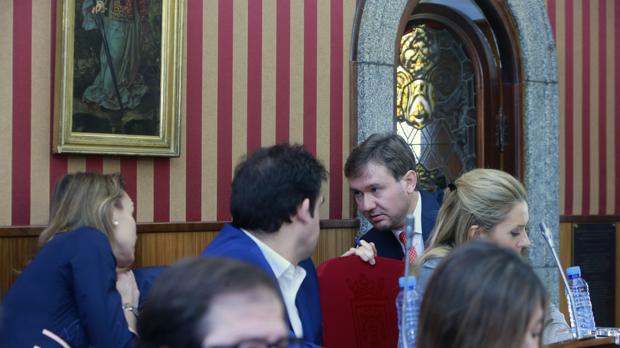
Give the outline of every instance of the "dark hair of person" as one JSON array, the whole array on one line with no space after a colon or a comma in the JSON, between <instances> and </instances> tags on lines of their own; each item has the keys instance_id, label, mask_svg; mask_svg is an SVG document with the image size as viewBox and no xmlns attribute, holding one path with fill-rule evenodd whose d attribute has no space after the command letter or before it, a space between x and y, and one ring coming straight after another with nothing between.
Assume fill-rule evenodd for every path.
<instances>
[{"instance_id":1,"label":"dark hair of person","mask_svg":"<svg viewBox=\"0 0 620 348\"><path fill-rule=\"evenodd\" d=\"M413 152L405 140L399 135L392 133L386 134L373 134L355 148L353 149L346 162L344 171L346 178L353 178L361 176L365 168L371 162L376 164L385 166L397 181L410 170L415 170L416 162Z\"/></svg>"},{"instance_id":2,"label":"dark hair of person","mask_svg":"<svg viewBox=\"0 0 620 348\"><path fill-rule=\"evenodd\" d=\"M236 227L266 233L277 232L283 223L290 223L293 216L304 199L309 199L311 212L313 215L314 208L320 195L321 183L327 179L327 172L321 163L301 145L281 144L259 149L239 164L236 168L232 184L231 203L232 224Z\"/></svg>"},{"instance_id":3,"label":"dark hair of person","mask_svg":"<svg viewBox=\"0 0 620 348\"><path fill-rule=\"evenodd\" d=\"M487 241L472 241L452 251L434 272L425 291L420 311L417 346L427 348L520 348L532 316L539 305L545 312L547 299L545 288L530 266L526 264L518 254ZM539 347L543 338L539 337Z\"/></svg>"},{"instance_id":4,"label":"dark hair of person","mask_svg":"<svg viewBox=\"0 0 620 348\"><path fill-rule=\"evenodd\" d=\"M142 348L199 348L204 338L209 332L206 319L214 299L221 295L263 288L272 292L281 302L281 296L279 290L272 279L260 269L250 264L227 258L209 257L193 257L178 262L164 271L157 279L149 293L137 323L138 338L137 347Z\"/></svg>"}]
</instances>

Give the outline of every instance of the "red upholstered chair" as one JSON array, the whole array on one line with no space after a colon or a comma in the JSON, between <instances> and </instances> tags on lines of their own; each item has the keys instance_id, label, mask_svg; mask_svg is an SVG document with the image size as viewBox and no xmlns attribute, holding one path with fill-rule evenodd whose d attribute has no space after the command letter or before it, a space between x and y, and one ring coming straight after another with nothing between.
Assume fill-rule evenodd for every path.
<instances>
[{"instance_id":1,"label":"red upholstered chair","mask_svg":"<svg viewBox=\"0 0 620 348\"><path fill-rule=\"evenodd\" d=\"M373 267L355 256L333 258L320 264L317 270L319 279L320 297L323 320L323 345L327 348L393 348L397 346L398 334L396 315L395 299L399 290L398 279L403 273L404 265L402 261L380 257L376 258L376 263Z\"/></svg>"}]
</instances>

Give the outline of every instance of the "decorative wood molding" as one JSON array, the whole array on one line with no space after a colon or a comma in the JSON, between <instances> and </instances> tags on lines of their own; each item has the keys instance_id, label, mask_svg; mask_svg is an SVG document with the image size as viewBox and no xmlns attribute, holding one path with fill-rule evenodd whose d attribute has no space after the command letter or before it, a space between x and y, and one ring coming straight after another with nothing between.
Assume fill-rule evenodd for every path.
<instances>
[{"instance_id":1,"label":"decorative wood molding","mask_svg":"<svg viewBox=\"0 0 620 348\"><path fill-rule=\"evenodd\" d=\"M139 223L137 226L137 233L164 233L195 232L219 231L226 222L222 221L214 222L192 222L170 223ZM19 237L34 237L38 236L45 226L9 226L7 227L0 227L0 238ZM350 229L359 227L359 220L355 219L344 219L340 220L320 220L320 227L323 229Z\"/></svg>"},{"instance_id":2,"label":"decorative wood molding","mask_svg":"<svg viewBox=\"0 0 620 348\"><path fill-rule=\"evenodd\" d=\"M0 238L7 237L35 237L39 235L42 230L43 230L44 226L8 226L6 227L0 227Z\"/></svg>"},{"instance_id":3,"label":"decorative wood molding","mask_svg":"<svg viewBox=\"0 0 620 348\"><path fill-rule=\"evenodd\" d=\"M182 232L197 232L218 231L228 222L222 221L217 221L215 222L194 222L160 223L141 223L137 225L137 229L138 233L162 233L175 232L173 233Z\"/></svg>"},{"instance_id":4,"label":"decorative wood molding","mask_svg":"<svg viewBox=\"0 0 620 348\"><path fill-rule=\"evenodd\" d=\"M561 215L560 218L560 222L565 223L620 223L620 215L601 215L581 216Z\"/></svg>"},{"instance_id":5,"label":"decorative wood molding","mask_svg":"<svg viewBox=\"0 0 620 348\"><path fill-rule=\"evenodd\" d=\"M349 55L349 59L350 63L357 63L358 55L358 45L359 33L361 24L361 20L363 16L366 0L358 0L354 17L352 30L351 37L351 41ZM350 95L355 101L357 98L357 93L350 93ZM350 86L356 86L356 78L354 78ZM350 78L354 75L350 75Z\"/></svg>"},{"instance_id":6,"label":"decorative wood molding","mask_svg":"<svg viewBox=\"0 0 620 348\"><path fill-rule=\"evenodd\" d=\"M571 340L553 344L546 346L548 348L572 348L595 347L618 347L614 342L614 337L596 337L598 338L583 340Z\"/></svg>"}]
</instances>

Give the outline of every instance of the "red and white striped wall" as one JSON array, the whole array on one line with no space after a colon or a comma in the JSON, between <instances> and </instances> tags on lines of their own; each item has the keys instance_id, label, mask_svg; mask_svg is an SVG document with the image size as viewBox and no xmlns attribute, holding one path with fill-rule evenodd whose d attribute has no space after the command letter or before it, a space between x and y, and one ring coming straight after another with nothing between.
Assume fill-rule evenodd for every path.
<instances>
[{"instance_id":1,"label":"red and white striped wall","mask_svg":"<svg viewBox=\"0 0 620 348\"><path fill-rule=\"evenodd\" d=\"M47 222L50 190L63 173L78 171L121 172L126 179L127 189L136 202L138 222L220 221L230 219L228 210L230 183L234 167L241 155L258 147L284 141L304 143L330 170L330 180L324 191L327 199L322 211L322 219L349 218L348 188L342 174L343 164L349 151L349 85L348 54L356 0L187 0L187 29L184 72L182 154L180 158L166 159L96 156L50 155L55 49L56 0L0 0L0 166L0 226L39 225ZM616 160L620 147L620 5L616 0L546 0L557 45L559 74L560 116L561 214L565 216L620 215L620 161Z\"/></svg>"},{"instance_id":2,"label":"red and white striped wall","mask_svg":"<svg viewBox=\"0 0 620 348\"><path fill-rule=\"evenodd\" d=\"M50 155L55 53L56 0L48 1L26 0L0 0L0 77L0 222L0 226L39 225L47 222L50 191L64 173L78 171L121 172L126 180L127 190L136 202L138 222L224 221L229 219L229 194L233 169L241 156L258 147L286 141L302 143L322 161L330 172L329 183L323 188L326 198L321 217L325 219L349 218L348 188L342 174L343 164L349 152L349 87L348 54L356 0L187 0L186 24L187 28L184 73L184 106L181 157L172 159L127 157Z\"/></svg>"},{"instance_id":3,"label":"red and white striped wall","mask_svg":"<svg viewBox=\"0 0 620 348\"><path fill-rule=\"evenodd\" d=\"M583 216L620 215L620 162L617 158L620 154L620 2L613 0L546 0L549 16L556 40L558 64L560 103L560 160L561 216Z\"/></svg>"}]
</instances>

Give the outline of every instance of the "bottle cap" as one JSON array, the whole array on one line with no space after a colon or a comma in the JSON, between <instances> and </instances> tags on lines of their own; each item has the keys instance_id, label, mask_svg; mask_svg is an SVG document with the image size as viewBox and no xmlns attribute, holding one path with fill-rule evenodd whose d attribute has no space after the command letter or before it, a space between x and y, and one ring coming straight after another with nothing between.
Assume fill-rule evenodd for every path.
<instances>
[{"instance_id":1,"label":"bottle cap","mask_svg":"<svg viewBox=\"0 0 620 348\"><path fill-rule=\"evenodd\" d=\"M567 268L566 272L567 276L572 277L570 276L576 277L581 277L581 271L579 266L574 266Z\"/></svg>"},{"instance_id":2,"label":"bottle cap","mask_svg":"<svg viewBox=\"0 0 620 348\"><path fill-rule=\"evenodd\" d=\"M401 289L407 286L410 288L414 288L416 284L416 280L415 276L403 276L399 278L399 284Z\"/></svg>"}]
</instances>

